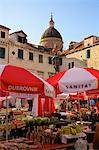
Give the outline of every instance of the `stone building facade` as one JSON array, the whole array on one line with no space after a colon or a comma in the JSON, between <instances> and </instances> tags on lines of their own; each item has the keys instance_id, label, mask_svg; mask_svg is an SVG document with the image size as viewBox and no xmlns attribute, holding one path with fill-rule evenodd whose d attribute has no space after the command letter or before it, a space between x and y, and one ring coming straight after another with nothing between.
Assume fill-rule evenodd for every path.
<instances>
[{"instance_id":1,"label":"stone building facade","mask_svg":"<svg viewBox=\"0 0 99 150\"><path fill-rule=\"evenodd\" d=\"M85 65L89 68L91 68L98 69L99 71L99 37L92 35L91 36L84 38L84 40L80 42L73 42L75 41L70 42L69 49L65 50L64 50L63 54L65 55L67 59L73 58L78 59L83 62L87 64ZM68 64L68 68L69 70L69 66ZM75 64L74 65L75 67Z\"/></svg>"},{"instance_id":2,"label":"stone building facade","mask_svg":"<svg viewBox=\"0 0 99 150\"><path fill-rule=\"evenodd\" d=\"M85 61L83 61L77 58L73 57L68 58L65 56L62 57L62 61L63 63L62 64L64 65L60 66L60 71L67 70L71 68L76 67L86 68L87 66L87 62Z\"/></svg>"},{"instance_id":3,"label":"stone building facade","mask_svg":"<svg viewBox=\"0 0 99 150\"><path fill-rule=\"evenodd\" d=\"M60 34L54 27L54 22L51 15L51 19L49 23L49 27L43 34L41 38L40 45L36 45L34 44L28 43L27 39L27 35L22 30L14 32L10 34L9 32L10 30L9 28L2 25L0 25L0 64L10 64L22 67L30 71L35 73L41 77L45 79L54 74L55 74L55 69L53 63L53 58L54 54L52 52L53 48L56 47L58 48L58 52L60 50L62 50L63 44L62 38ZM47 47L46 44L46 40L47 42ZM46 31L46 35L45 33Z\"/></svg>"},{"instance_id":4,"label":"stone building facade","mask_svg":"<svg viewBox=\"0 0 99 150\"><path fill-rule=\"evenodd\" d=\"M2 38L1 36L0 39L0 64L10 64L22 67L28 70L37 74L41 77L43 78L47 78L51 75L55 73L54 67L53 66L51 62L50 64L50 59L52 56L51 52L47 52L44 48L44 47L37 45L38 46L28 43L26 38L26 34L22 31L15 32L11 34L9 34L9 29L3 26L0 26L0 33L4 32L3 33L6 35Z\"/></svg>"},{"instance_id":5,"label":"stone building facade","mask_svg":"<svg viewBox=\"0 0 99 150\"><path fill-rule=\"evenodd\" d=\"M26 33L22 30L11 33L9 28L2 25L0 25L0 64L9 64L19 66L24 68L40 76L41 78L46 79L54 74L59 71L63 71L63 70L71 68L75 66L76 67L86 67L88 63L89 67L90 66L92 67L94 62L91 62L90 59L86 60L85 57L84 51L86 51L84 47L83 46L80 50L80 46L85 45L86 48L86 46L91 48L93 40L92 41L93 36L90 40L88 39L84 40L87 41L84 43L84 41L79 43L75 42L71 42L71 49L69 46L69 50L67 50L63 51L63 40L61 35L58 31L54 26L54 22L52 16L49 22L49 26L44 32L41 37L40 44L38 45L33 44L28 42ZM77 46L75 50L73 49L72 48L72 44L73 45ZM95 57L97 57L97 54L94 53ZM94 51L92 47L91 53L93 51ZM99 60L94 60L97 61L96 63L98 63L98 61ZM89 47L88 46L88 44L90 44ZM89 64L89 60L90 61L90 65Z\"/></svg>"}]
</instances>

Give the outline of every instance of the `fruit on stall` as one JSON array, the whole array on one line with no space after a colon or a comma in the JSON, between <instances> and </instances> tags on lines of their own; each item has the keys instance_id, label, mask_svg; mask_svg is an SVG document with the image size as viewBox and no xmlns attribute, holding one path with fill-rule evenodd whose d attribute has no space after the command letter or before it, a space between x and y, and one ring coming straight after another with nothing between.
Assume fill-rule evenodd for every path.
<instances>
[{"instance_id":1,"label":"fruit on stall","mask_svg":"<svg viewBox=\"0 0 99 150\"><path fill-rule=\"evenodd\" d=\"M70 134L75 135L78 133L81 133L82 131L82 130L81 126L77 124L78 125L74 124L69 124L66 126L62 127L60 132L62 133L60 134L66 134L66 135Z\"/></svg>"},{"instance_id":2,"label":"fruit on stall","mask_svg":"<svg viewBox=\"0 0 99 150\"><path fill-rule=\"evenodd\" d=\"M0 131L2 131L6 130L7 127L8 129L9 130L17 128L16 127L16 125L12 122L13 123L8 123L8 126L6 126L6 123L2 124L0 124Z\"/></svg>"},{"instance_id":3,"label":"fruit on stall","mask_svg":"<svg viewBox=\"0 0 99 150\"><path fill-rule=\"evenodd\" d=\"M61 134L66 134L67 135L71 133L70 128L70 126L66 126L60 129L62 130L61 131L60 130Z\"/></svg>"},{"instance_id":4,"label":"fruit on stall","mask_svg":"<svg viewBox=\"0 0 99 150\"><path fill-rule=\"evenodd\" d=\"M71 127L71 129L70 127L71 133L72 135L76 135L77 131L76 133L76 129Z\"/></svg>"},{"instance_id":5,"label":"fruit on stall","mask_svg":"<svg viewBox=\"0 0 99 150\"><path fill-rule=\"evenodd\" d=\"M18 128L25 127L26 125L27 124L23 121L21 120L14 120L13 122L16 126Z\"/></svg>"},{"instance_id":6,"label":"fruit on stall","mask_svg":"<svg viewBox=\"0 0 99 150\"><path fill-rule=\"evenodd\" d=\"M29 124L34 125L44 125L48 124L46 125L53 123L51 119L47 117L22 117L21 120L23 120L27 125L31 125Z\"/></svg>"},{"instance_id":7,"label":"fruit on stall","mask_svg":"<svg viewBox=\"0 0 99 150\"><path fill-rule=\"evenodd\" d=\"M81 126L77 124L76 127L76 131L77 133L81 133L82 131L82 127Z\"/></svg>"},{"instance_id":8,"label":"fruit on stall","mask_svg":"<svg viewBox=\"0 0 99 150\"><path fill-rule=\"evenodd\" d=\"M15 129L16 127L17 126L13 123L8 123L8 130Z\"/></svg>"},{"instance_id":9,"label":"fruit on stall","mask_svg":"<svg viewBox=\"0 0 99 150\"><path fill-rule=\"evenodd\" d=\"M0 124L0 131L3 131L4 130L6 125L4 124Z\"/></svg>"},{"instance_id":10,"label":"fruit on stall","mask_svg":"<svg viewBox=\"0 0 99 150\"><path fill-rule=\"evenodd\" d=\"M8 128L7 126L8 130L19 128L21 128L26 126L30 126L30 127L34 125L35 126L41 126L39 125L44 126L49 125L53 123L53 119L46 117L36 117L29 116L25 117L20 117L19 119L19 117L14 120L13 120L10 122L8 122ZM4 131L6 128L6 124L4 123L2 124L1 122L0 127L0 131Z\"/></svg>"},{"instance_id":11,"label":"fruit on stall","mask_svg":"<svg viewBox=\"0 0 99 150\"><path fill-rule=\"evenodd\" d=\"M42 119L42 123L43 125L50 124L50 118L46 117L45 117L43 118Z\"/></svg>"}]
</instances>

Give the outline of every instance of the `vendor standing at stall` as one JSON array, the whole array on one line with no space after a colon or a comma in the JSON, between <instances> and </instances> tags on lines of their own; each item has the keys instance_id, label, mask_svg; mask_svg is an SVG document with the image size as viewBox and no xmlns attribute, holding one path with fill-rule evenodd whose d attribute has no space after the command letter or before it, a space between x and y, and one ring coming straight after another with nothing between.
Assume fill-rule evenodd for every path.
<instances>
[{"instance_id":1,"label":"vendor standing at stall","mask_svg":"<svg viewBox=\"0 0 99 150\"><path fill-rule=\"evenodd\" d=\"M65 100L61 103L60 108L60 112L66 112L66 104Z\"/></svg>"}]
</instances>

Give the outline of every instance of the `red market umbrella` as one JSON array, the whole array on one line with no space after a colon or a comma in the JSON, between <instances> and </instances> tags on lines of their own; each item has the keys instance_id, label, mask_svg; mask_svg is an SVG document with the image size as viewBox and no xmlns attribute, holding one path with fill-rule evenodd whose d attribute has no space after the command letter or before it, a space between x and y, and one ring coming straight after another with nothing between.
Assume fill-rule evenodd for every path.
<instances>
[{"instance_id":1,"label":"red market umbrella","mask_svg":"<svg viewBox=\"0 0 99 150\"><path fill-rule=\"evenodd\" d=\"M47 95L47 96L51 95L51 97L54 93L54 88L48 83L36 75L30 72L23 68L17 66L7 65L0 65L0 89L6 91L11 92L22 93L43 94Z\"/></svg>"},{"instance_id":2,"label":"red market umbrella","mask_svg":"<svg viewBox=\"0 0 99 150\"><path fill-rule=\"evenodd\" d=\"M79 100L77 99L81 100L84 100L84 93L78 93L74 94L69 94L69 100Z\"/></svg>"},{"instance_id":3,"label":"red market umbrella","mask_svg":"<svg viewBox=\"0 0 99 150\"><path fill-rule=\"evenodd\" d=\"M82 100L88 100L88 98L97 98L99 95L99 89L95 89L97 90L91 90L84 92L79 93L75 93L65 94L67 93L58 94L58 99L57 97L58 100L63 98L64 101L64 99L75 100L79 100L77 99Z\"/></svg>"},{"instance_id":4,"label":"red market umbrella","mask_svg":"<svg viewBox=\"0 0 99 150\"><path fill-rule=\"evenodd\" d=\"M99 70L94 69L90 68L71 68L73 69L68 69L70 70L60 72L51 77L47 79L47 82L54 86L56 90L57 95L59 93L78 93L86 91L95 89L99 89Z\"/></svg>"},{"instance_id":5,"label":"red market umbrella","mask_svg":"<svg viewBox=\"0 0 99 150\"><path fill-rule=\"evenodd\" d=\"M99 89L95 89L97 90L91 90L86 92L86 94L88 97L89 98L97 98L99 95Z\"/></svg>"},{"instance_id":6,"label":"red market umbrella","mask_svg":"<svg viewBox=\"0 0 99 150\"><path fill-rule=\"evenodd\" d=\"M0 91L0 97L4 97L9 95L10 94L5 92L1 90Z\"/></svg>"},{"instance_id":7,"label":"red market umbrella","mask_svg":"<svg viewBox=\"0 0 99 150\"><path fill-rule=\"evenodd\" d=\"M45 94L47 96L53 96L54 92L54 88L47 82L40 78L36 75L30 72L23 68L15 66L9 65L4 65L0 64L0 90L5 91L6 93L10 92L23 93L41 94ZM6 107L7 105L6 114L6 126L8 126L8 110L7 97L7 93L6 96ZM8 128L6 128L6 140L8 140Z\"/></svg>"}]
</instances>

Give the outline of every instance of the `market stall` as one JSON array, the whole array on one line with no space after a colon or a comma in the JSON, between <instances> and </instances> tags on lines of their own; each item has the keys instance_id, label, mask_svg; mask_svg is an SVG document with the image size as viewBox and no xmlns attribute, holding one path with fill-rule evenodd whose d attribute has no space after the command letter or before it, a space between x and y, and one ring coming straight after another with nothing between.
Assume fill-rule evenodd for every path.
<instances>
[{"instance_id":1,"label":"market stall","mask_svg":"<svg viewBox=\"0 0 99 150\"><path fill-rule=\"evenodd\" d=\"M99 90L99 70L97 70L90 68L75 68L75 67L68 70L60 72L47 79L48 82L55 87L57 95L58 94L63 93L71 95L66 99L65 98L65 102L68 103L70 97L70 100L73 99L75 100L76 98L76 102L77 104L78 102L79 109L75 109L77 108L77 106L72 109L72 107L70 111L71 111L76 115L75 122L78 121L80 121L81 124L82 119L83 121L82 113L84 113L83 117L84 116L85 116L88 111L89 113L89 107L87 106L89 103L88 98L88 93L94 91ZM87 97L87 101L88 103L85 105L88 107L84 108L80 108L80 99L84 99L83 100ZM88 123L87 128L90 129L93 133L93 128L95 131L95 127L94 129L93 126L95 123L93 119L90 120L91 121L92 125L89 125ZM69 93L76 93L76 95L72 95ZM94 113L91 113L91 117L93 117ZM72 102L72 105L76 104L75 103L75 102ZM65 113L68 112L68 109L66 109ZM85 124L82 125L85 127ZM85 120L85 121L89 121L89 120ZM66 105L67 106L69 104L66 104ZM93 105L92 107L94 107ZM94 118L96 118L95 116ZM89 114L88 115L89 117ZM66 115L65 116L66 118Z\"/></svg>"},{"instance_id":2,"label":"market stall","mask_svg":"<svg viewBox=\"0 0 99 150\"><path fill-rule=\"evenodd\" d=\"M6 141L8 138L8 105L7 94L8 96L9 92L22 93L39 94L43 94L47 96L53 96L54 93L55 95L54 89L51 85L42 79L40 78L36 75L30 72L23 68L15 66L9 65L0 65L0 90L4 91L5 93L6 91L6 117L5 121L6 127Z\"/></svg>"}]
</instances>

